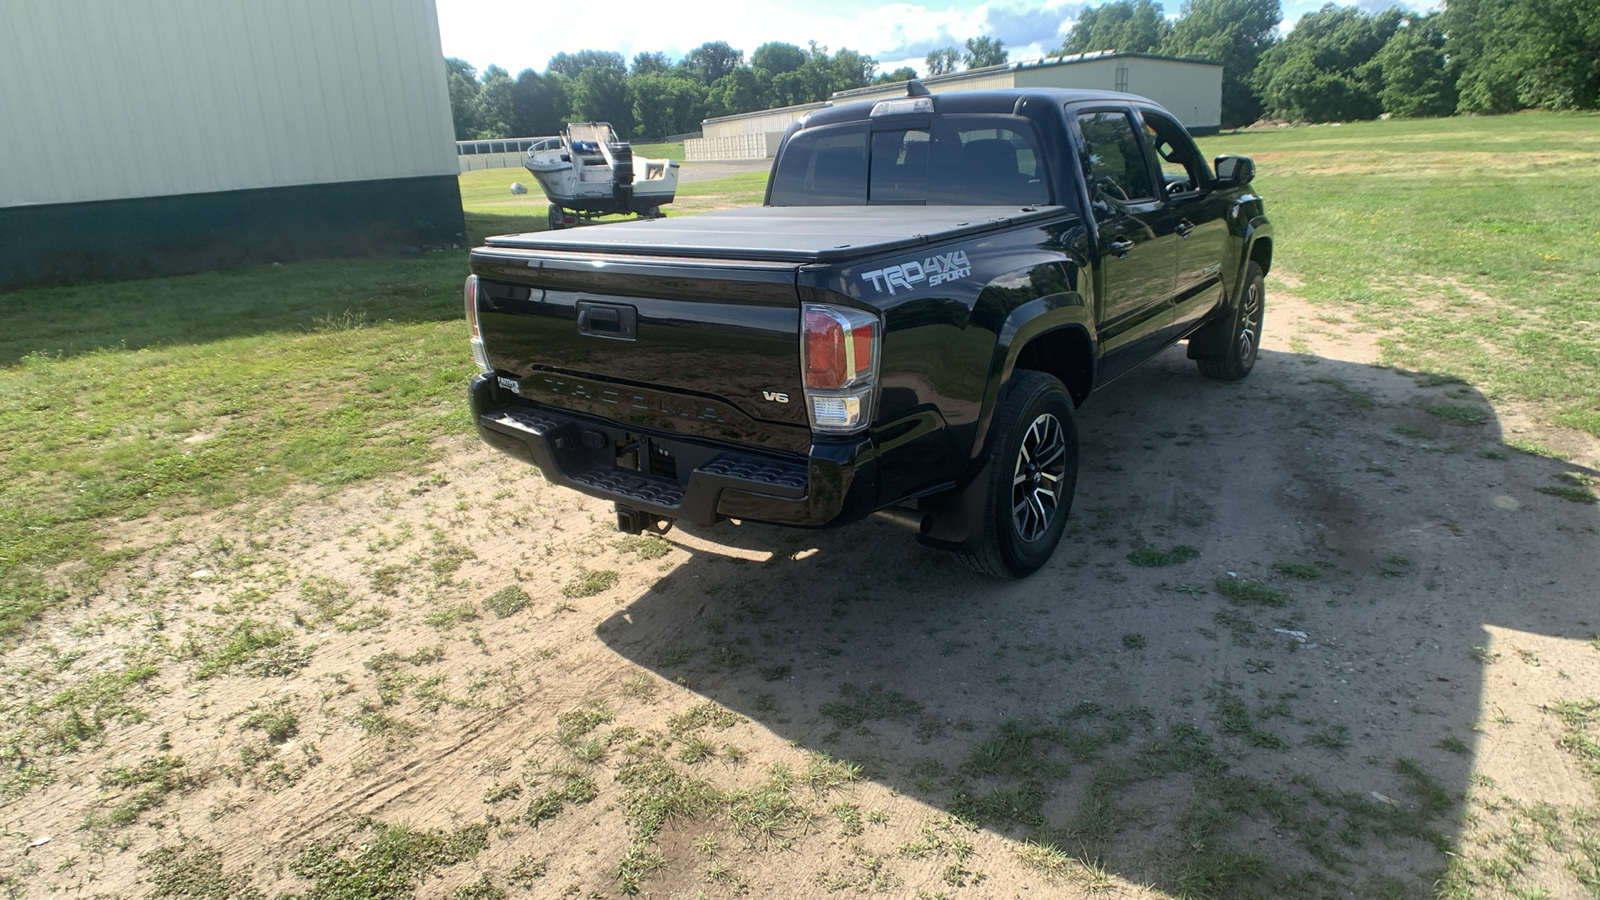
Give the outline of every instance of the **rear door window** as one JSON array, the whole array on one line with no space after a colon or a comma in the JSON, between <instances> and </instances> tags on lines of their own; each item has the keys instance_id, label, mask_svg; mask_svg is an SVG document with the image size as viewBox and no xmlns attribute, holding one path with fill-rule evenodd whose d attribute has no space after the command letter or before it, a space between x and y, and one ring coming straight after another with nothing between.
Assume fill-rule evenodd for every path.
<instances>
[{"instance_id":1,"label":"rear door window","mask_svg":"<svg viewBox=\"0 0 1600 900\"><path fill-rule=\"evenodd\" d=\"M1091 189L1091 195L1124 203L1149 201L1155 198L1149 171L1130 117L1126 111L1097 111L1078 114L1078 124L1083 143L1082 167Z\"/></svg>"}]
</instances>

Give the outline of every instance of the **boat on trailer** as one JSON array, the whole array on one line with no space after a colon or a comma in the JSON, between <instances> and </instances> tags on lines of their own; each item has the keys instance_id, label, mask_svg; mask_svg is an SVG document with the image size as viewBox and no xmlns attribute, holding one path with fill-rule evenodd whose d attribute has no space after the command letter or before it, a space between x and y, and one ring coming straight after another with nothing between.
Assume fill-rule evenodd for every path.
<instances>
[{"instance_id":1,"label":"boat on trailer","mask_svg":"<svg viewBox=\"0 0 1600 900\"><path fill-rule=\"evenodd\" d=\"M540 139L526 153L524 165L539 182L549 200L549 227L553 230L587 223L597 216L619 214L653 218L661 216L661 207L674 201L680 163L671 159L652 159L634 156L630 143L620 140L608 122L571 123L561 136Z\"/></svg>"}]
</instances>

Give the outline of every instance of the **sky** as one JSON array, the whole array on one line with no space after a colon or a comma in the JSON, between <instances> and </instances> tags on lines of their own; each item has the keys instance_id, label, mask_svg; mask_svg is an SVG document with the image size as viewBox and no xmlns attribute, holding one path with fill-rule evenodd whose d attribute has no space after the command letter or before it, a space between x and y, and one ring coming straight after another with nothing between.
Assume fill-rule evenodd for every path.
<instances>
[{"instance_id":1,"label":"sky","mask_svg":"<svg viewBox=\"0 0 1600 900\"><path fill-rule=\"evenodd\" d=\"M1080 10L1091 3L1046 0L1033 2L961 0L947 4L887 3L876 6L844 0L649 0L613 0L595 3L560 3L529 0L436 0L444 55L466 60L480 70L493 63L515 74L528 67L543 72L554 54L588 49L620 52L630 63L635 53L663 51L675 61L704 42L722 40L749 56L761 44L778 40L805 48L812 39L834 52L845 47L875 58L884 73L906 64L922 73L926 53L947 46L961 47L968 38L986 35L1001 38L1013 62L1039 58L1060 45ZM1281 0L1285 14L1284 32L1303 14L1321 7L1323 0ZM1359 5L1372 11L1388 8L1394 0L1359 0ZM1175 17L1182 0L1166 0L1167 15Z\"/></svg>"}]
</instances>

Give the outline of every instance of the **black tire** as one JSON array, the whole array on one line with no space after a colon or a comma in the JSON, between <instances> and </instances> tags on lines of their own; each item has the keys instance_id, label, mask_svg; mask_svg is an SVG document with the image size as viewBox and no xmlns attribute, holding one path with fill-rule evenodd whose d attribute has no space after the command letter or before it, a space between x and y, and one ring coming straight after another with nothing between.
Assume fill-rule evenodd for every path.
<instances>
[{"instance_id":1,"label":"black tire","mask_svg":"<svg viewBox=\"0 0 1600 900\"><path fill-rule=\"evenodd\" d=\"M1075 490L1079 452L1075 410L1071 396L1060 380L1042 371L1017 370L1007 386L994 422L994 440L979 544L974 552L959 554L963 562L976 571L998 578L1019 578L1035 572L1048 561L1061 538Z\"/></svg>"},{"instance_id":2,"label":"black tire","mask_svg":"<svg viewBox=\"0 0 1600 900\"><path fill-rule=\"evenodd\" d=\"M1221 356L1196 359L1200 374L1208 378L1227 381L1241 380L1251 371L1259 355L1259 345L1264 317L1264 274L1260 266L1253 259L1248 264L1239 302L1233 312L1229 332L1228 350Z\"/></svg>"},{"instance_id":3,"label":"black tire","mask_svg":"<svg viewBox=\"0 0 1600 900\"><path fill-rule=\"evenodd\" d=\"M552 231L561 229L564 225L564 211L558 206L553 204L548 207L547 221L548 223L548 230Z\"/></svg>"}]
</instances>

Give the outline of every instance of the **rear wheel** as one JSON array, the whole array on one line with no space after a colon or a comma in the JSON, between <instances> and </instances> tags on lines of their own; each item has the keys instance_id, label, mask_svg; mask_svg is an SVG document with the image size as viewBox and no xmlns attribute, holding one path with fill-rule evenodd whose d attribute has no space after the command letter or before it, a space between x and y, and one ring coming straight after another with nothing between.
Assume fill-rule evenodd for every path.
<instances>
[{"instance_id":1,"label":"rear wheel","mask_svg":"<svg viewBox=\"0 0 1600 900\"><path fill-rule=\"evenodd\" d=\"M1061 537L1074 495L1078 463L1078 437L1073 402L1063 383L1045 372L1017 370L997 411L983 526L977 550L960 555L966 564L977 571L999 578L1015 578L1030 574L1047 563Z\"/></svg>"},{"instance_id":2,"label":"rear wheel","mask_svg":"<svg viewBox=\"0 0 1600 900\"><path fill-rule=\"evenodd\" d=\"M1264 274L1259 265L1253 260L1247 265L1246 278L1239 302L1232 316L1228 348L1222 356L1196 359L1197 365L1202 375L1212 379L1232 381L1240 380L1249 374L1259 354L1259 344L1264 318Z\"/></svg>"}]
</instances>

